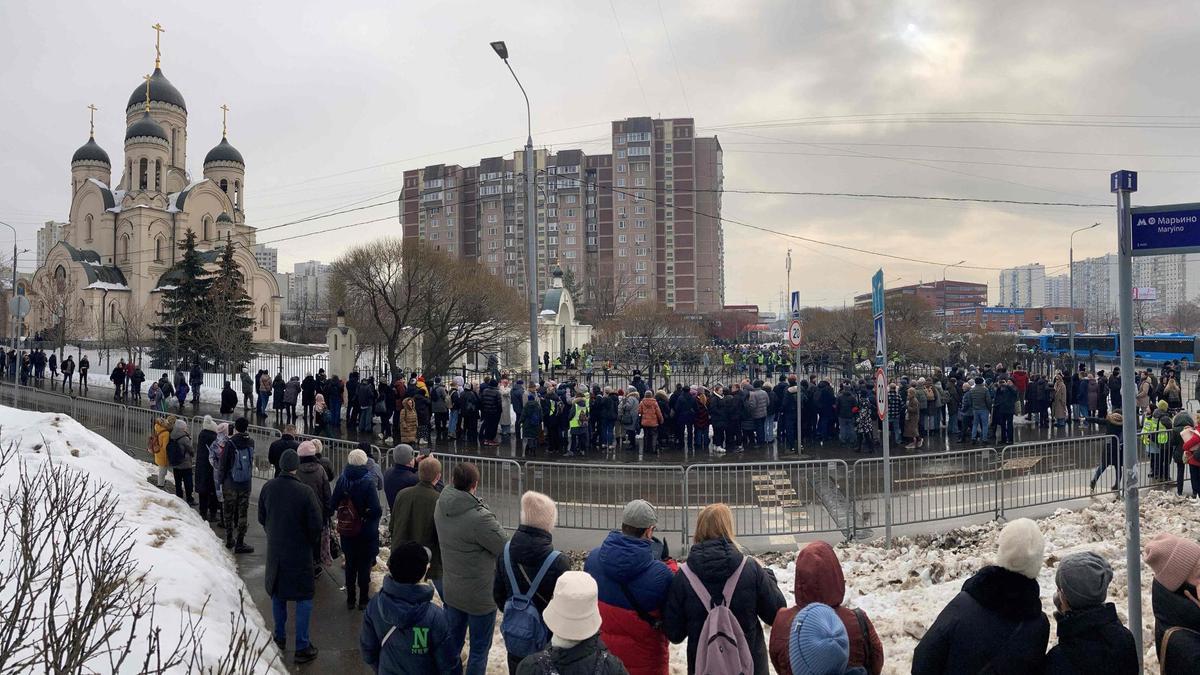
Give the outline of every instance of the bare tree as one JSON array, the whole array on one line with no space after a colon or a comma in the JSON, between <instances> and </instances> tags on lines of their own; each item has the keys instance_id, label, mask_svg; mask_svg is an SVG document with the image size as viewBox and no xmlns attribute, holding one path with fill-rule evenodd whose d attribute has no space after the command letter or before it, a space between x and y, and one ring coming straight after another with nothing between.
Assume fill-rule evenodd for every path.
<instances>
[{"instance_id":1,"label":"bare tree","mask_svg":"<svg viewBox=\"0 0 1200 675\"><path fill-rule=\"evenodd\" d=\"M57 271L44 274L36 278L30 293L39 312L39 324L42 328L42 334L50 343L52 349L57 349L61 359L63 349L68 341L81 339L87 336L91 323L89 315L85 308L80 305L81 293L76 275L61 267Z\"/></svg>"},{"instance_id":2,"label":"bare tree","mask_svg":"<svg viewBox=\"0 0 1200 675\"><path fill-rule=\"evenodd\" d=\"M260 668L269 668L277 657L268 637L248 626L243 597L239 621L235 616L228 650L209 664L202 650L204 606L197 615L186 613L181 616L182 629L177 635L164 633L156 615L155 586L149 583L139 561L133 557L133 533L121 524L119 498L112 488L96 482L87 474L44 461L35 469L21 459L13 442L0 455L0 474L16 475L15 483L0 495L0 514L7 525L0 533L0 586L6 590L0 597L0 672L51 672L55 673L118 672L163 673L171 671L228 673L255 672Z\"/></svg>"},{"instance_id":3,"label":"bare tree","mask_svg":"<svg viewBox=\"0 0 1200 675\"><path fill-rule=\"evenodd\" d=\"M874 339L870 313L867 309L857 309L853 308L837 309L809 308L805 310L803 315L807 338L815 349L833 353L842 364L844 372L853 372L855 362L869 356L867 349Z\"/></svg>"},{"instance_id":4,"label":"bare tree","mask_svg":"<svg viewBox=\"0 0 1200 675\"><path fill-rule=\"evenodd\" d=\"M1189 301L1185 300L1176 305L1167 318L1171 331L1182 333L1194 333L1200 330L1200 305L1195 301Z\"/></svg>"},{"instance_id":5,"label":"bare tree","mask_svg":"<svg viewBox=\"0 0 1200 675\"><path fill-rule=\"evenodd\" d=\"M455 260L441 254L432 252L441 261L433 266L434 272L420 304L416 320L422 339L422 362L425 373L446 373L454 362L469 352L500 352L505 343L526 333L525 300L516 290L499 282L477 263Z\"/></svg>"},{"instance_id":6,"label":"bare tree","mask_svg":"<svg viewBox=\"0 0 1200 675\"><path fill-rule=\"evenodd\" d=\"M666 360L677 359L680 354L697 346L699 338L699 332L696 325L664 305L647 302L634 305L613 320L606 330L619 335L622 357L632 364L644 364L652 382L656 371Z\"/></svg>"},{"instance_id":7,"label":"bare tree","mask_svg":"<svg viewBox=\"0 0 1200 675\"><path fill-rule=\"evenodd\" d=\"M120 341L121 347L125 349L127 359L133 363L142 363L143 352L152 335L149 324L155 314L143 303L136 303L131 301L127 306L118 307L117 314L116 339Z\"/></svg>"},{"instance_id":8,"label":"bare tree","mask_svg":"<svg viewBox=\"0 0 1200 675\"><path fill-rule=\"evenodd\" d=\"M440 274L438 266L449 259L424 245L392 236L352 248L333 263L329 290L331 306L343 308L348 323L360 333L360 344L380 344L385 346L388 364L393 373L399 372L400 357L421 335L422 330L414 330L415 320Z\"/></svg>"}]
</instances>

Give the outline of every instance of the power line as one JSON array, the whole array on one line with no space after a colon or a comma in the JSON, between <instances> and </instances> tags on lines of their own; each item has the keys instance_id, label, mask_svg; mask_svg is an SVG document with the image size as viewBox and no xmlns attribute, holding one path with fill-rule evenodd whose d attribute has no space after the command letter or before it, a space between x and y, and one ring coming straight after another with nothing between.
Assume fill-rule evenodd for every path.
<instances>
[{"instance_id":1,"label":"power line","mask_svg":"<svg viewBox=\"0 0 1200 675\"><path fill-rule=\"evenodd\" d=\"M691 114L691 108L678 64L678 60L673 47L663 9L661 0L657 0L657 6L658 12L671 57L674 69L686 110Z\"/></svg>"},{"instance_id":2,"label":"power line","mask_svg":"<svg viewBox=\"0 0 1200 675\"><path fill-rule=\"evenodd\" d=\"M827 153L757 150L723 150L726 152L767 155L790 155L866 159L875 159L899 161L914 161L969 165L1046 170L1110 173L1107 169L1084 167L1079 167L1044 165L1035 165L979 160L960 160L940 158L907 157L876 155ZM1139 169L1144 173L1171 174L1200 174L1200 170L1150 169Z\"/></svg>"},{"instance_id":3,"label":"power line","mask_svg":"<svg viewBox=\"0 0 1200 675\"><path fill-rule=\"evenodd\" d=\"M1078 156L1155 158L1176 159L1191 159L1200 158L1200 154L1129 153L1125 152L1095 152L1022 148L1013 148L994 146L970 146L912 143L848 142L839 140L817 141L804 141L789 139L780 139L773 141L756 142L750 141L727 143L722 144L723 148L727 146L796 144L817 143L834 146L862 146L962 150L971 150L1005 152Z\"/></svg>"},{"instance_id":4,"label":"power line","mask_svg":"<svg viewBox=\"0 0 1200 675\"><path fill-rule=\"evenodd\" d=\"M632 70L647 112L651 109L631 50L627 41L618 16L613 0L609 0L610 8L620 37L624 46Z\"/></svg>"}]
</instances>

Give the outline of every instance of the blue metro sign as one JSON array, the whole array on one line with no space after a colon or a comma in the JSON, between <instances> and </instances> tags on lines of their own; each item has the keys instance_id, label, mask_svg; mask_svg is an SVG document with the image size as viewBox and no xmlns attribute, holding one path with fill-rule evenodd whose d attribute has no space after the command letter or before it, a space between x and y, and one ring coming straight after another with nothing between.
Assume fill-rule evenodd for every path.
<instances>
[{"instance_id":1,"label":"blue metro sign","mask_svg":"<svg viewBox=\"0 0 1200 675\"><path fill-rule=\"evenodd\" d=\"M1200 203L1137 207L1131 209L1132 256L1144 256L1173 253L1180 254L1200 251Z\"/></svg>"}]
</instances>

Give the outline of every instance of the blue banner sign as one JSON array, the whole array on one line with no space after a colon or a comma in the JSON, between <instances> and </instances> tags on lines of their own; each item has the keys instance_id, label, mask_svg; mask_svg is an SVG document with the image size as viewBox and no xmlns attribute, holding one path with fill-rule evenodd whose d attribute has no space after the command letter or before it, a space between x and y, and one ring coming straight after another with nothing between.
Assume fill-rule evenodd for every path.
<instances>
[{"instance_id":1,"label":"blue banner sign","mask_svg":"<svg viewBox=\"0 0 1200 675\"><path fill-rule=\"evenodd\" d=\"M1138 207L1131 209L1132 229L1132 256L1142 256L1172 253L1180 254L1200 251L1200 204L1193 203L1161 206Z\"/></svg>"},{"instance_id":2,"label":"blue banner sign","mask_svg":"<svg viewBox=\"0 0 1200 675\"><path fill-rule=\"evenodd\" d=\"M875 273L872 278L872 313L874 317L881 317L884 311L884 282L882 268Z\"/></svg>"}]
</instances>

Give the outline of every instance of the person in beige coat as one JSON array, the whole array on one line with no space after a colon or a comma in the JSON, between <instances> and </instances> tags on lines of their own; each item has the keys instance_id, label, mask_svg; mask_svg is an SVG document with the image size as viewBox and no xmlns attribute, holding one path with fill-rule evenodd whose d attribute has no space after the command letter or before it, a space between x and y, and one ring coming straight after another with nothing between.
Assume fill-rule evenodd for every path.
<instances>
[{"instance_id":1,"label":"person in beige coat","mask_svg":"<svg viewBox=\"0 0 1200 675\"><path fill-rule=\"evenodd\" d=\"M1068 416L1067 399L1067 390L1061 374L1057 374L1054 379L1052 405L1052 413L1055 427L1061 427L1065 426Z\"/></svg>"}]
</instances>

